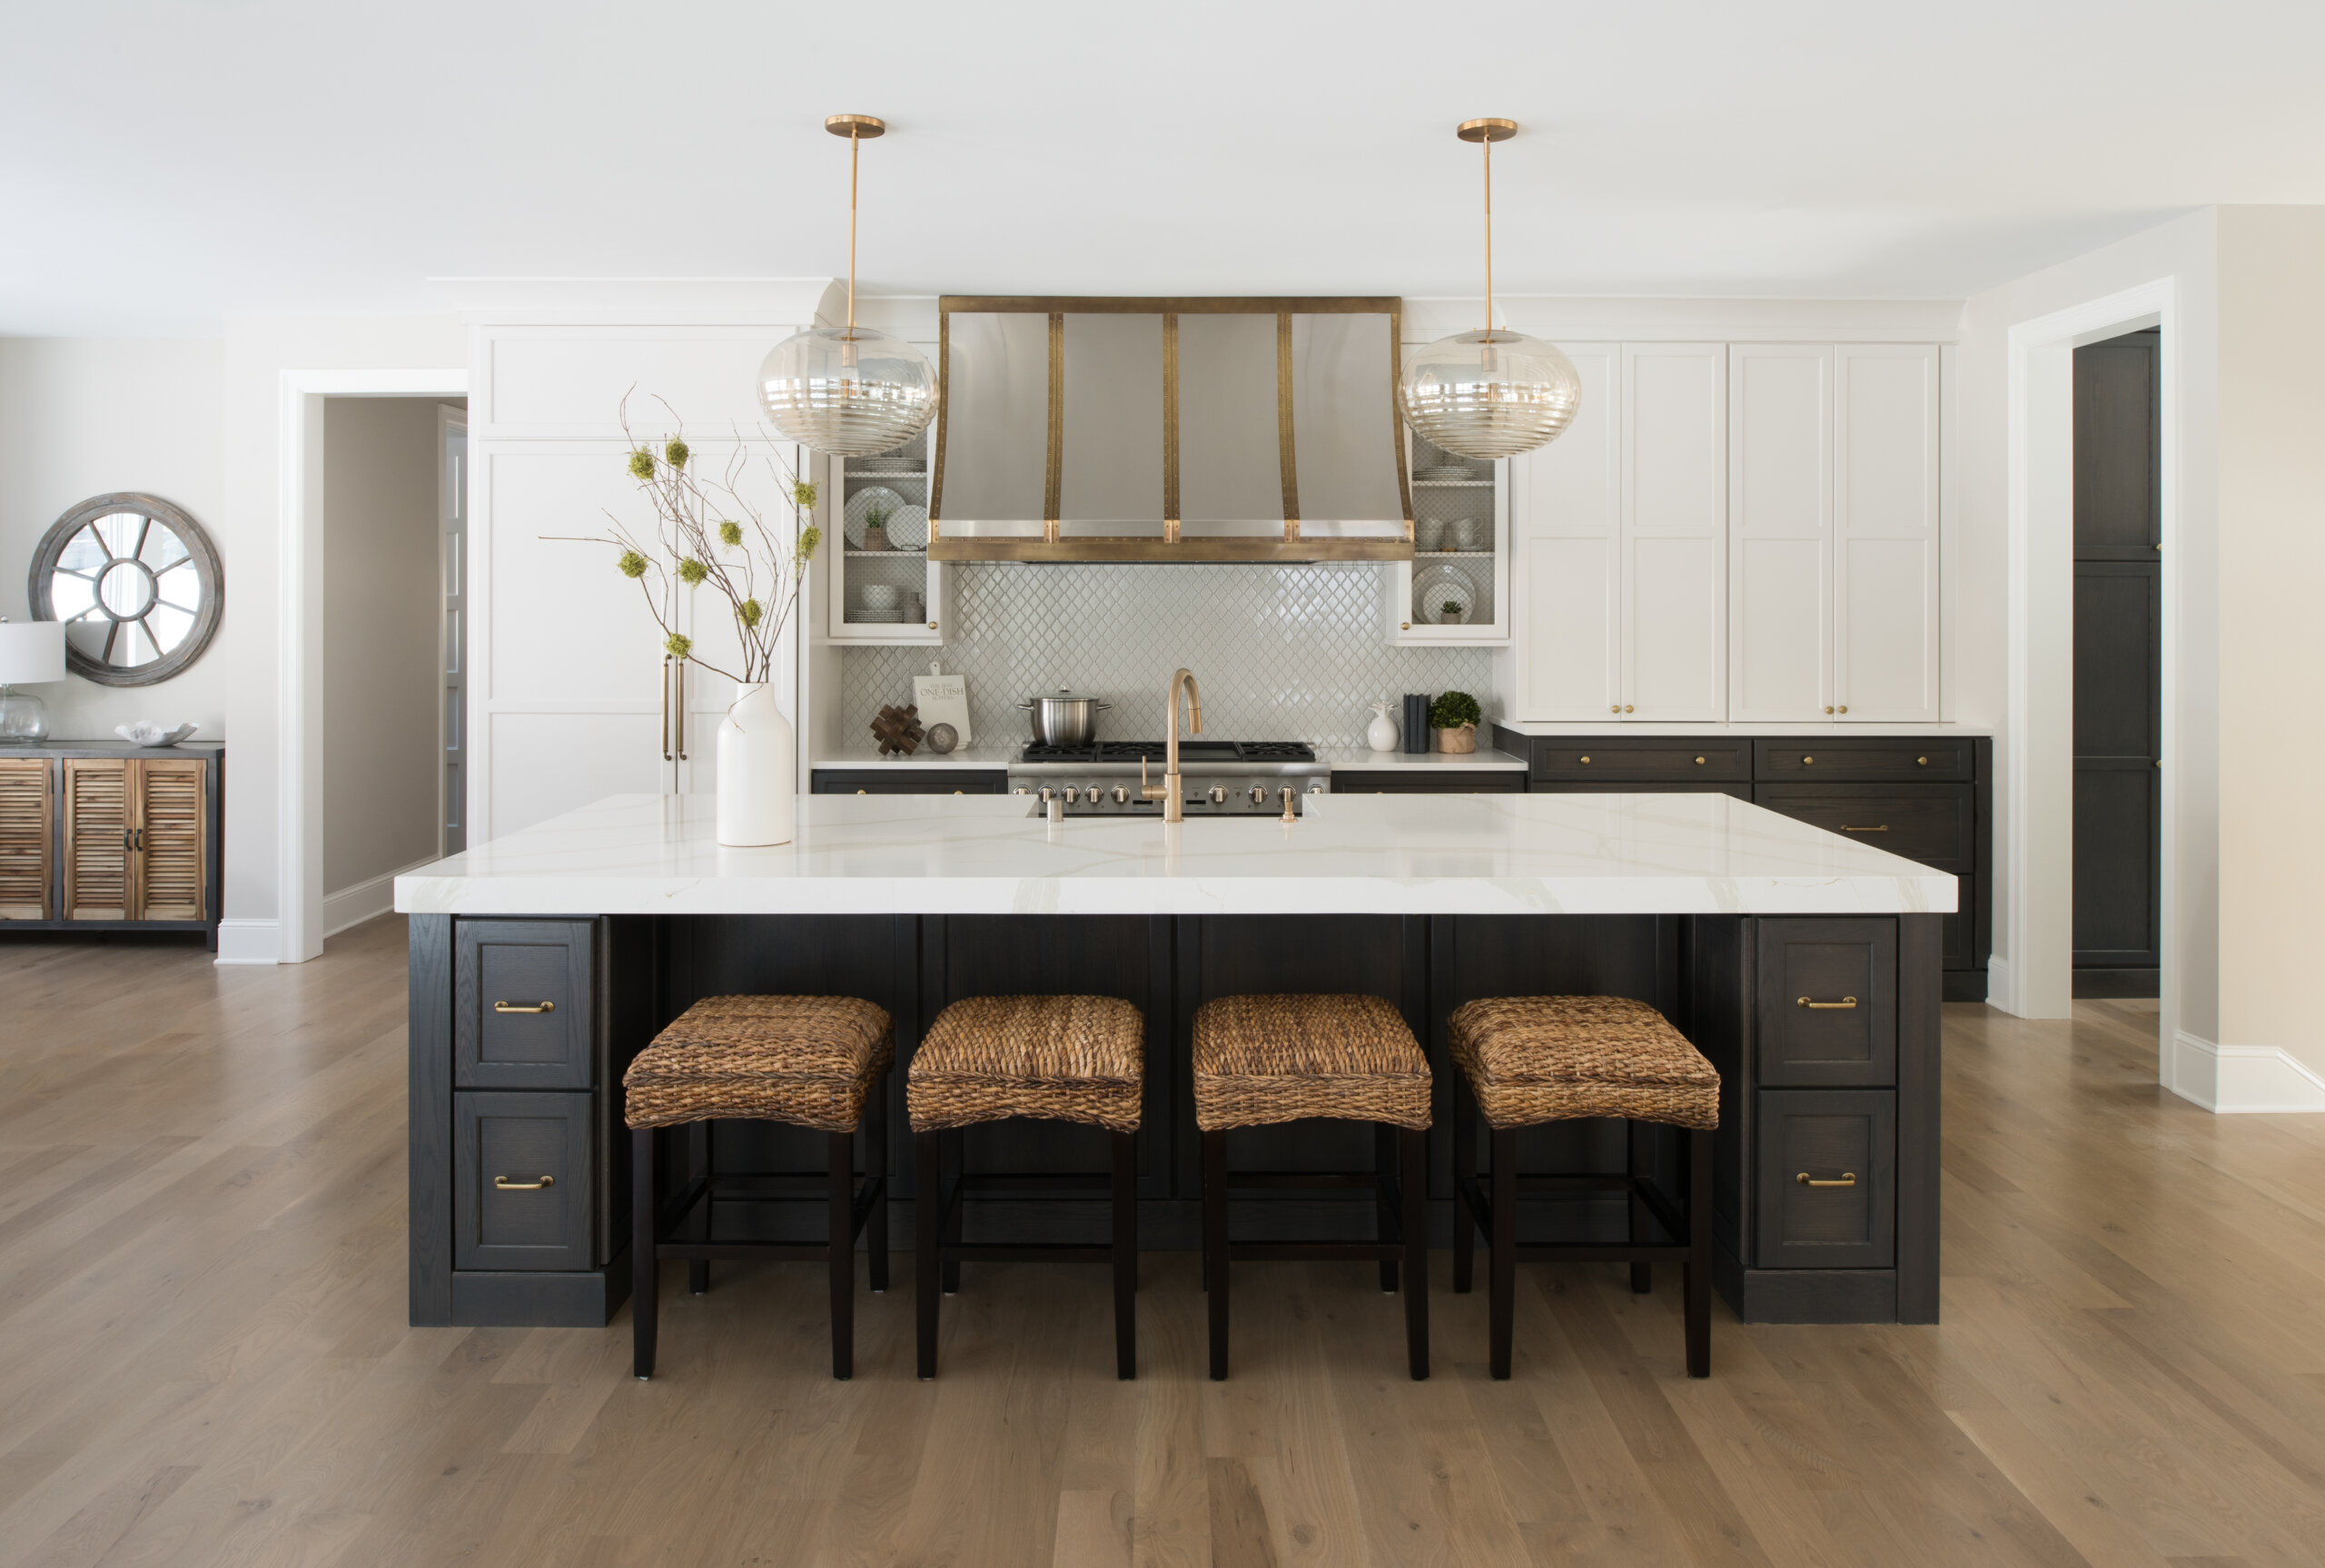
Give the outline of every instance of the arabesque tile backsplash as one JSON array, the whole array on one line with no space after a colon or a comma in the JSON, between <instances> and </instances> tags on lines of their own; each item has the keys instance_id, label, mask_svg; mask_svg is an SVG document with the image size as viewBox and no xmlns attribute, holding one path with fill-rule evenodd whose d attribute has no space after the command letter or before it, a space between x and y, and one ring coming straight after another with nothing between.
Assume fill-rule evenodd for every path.
<instances>
[{"instance_id":1,"label":"arabesque tile backsplash","mask_svg":"<svg viewBox=\"0 0 2325 1568\"><path fill-rule=\"evenodd\" d=\"M1169 676L1181 664L1194 671L1202 693L1206 735L1227 739L1300 739L1321 745L1362 745L1371 704L1414 692L1469 691L1489 709L1490 655L1486 649L1392 646L1383 632L1394 567L1377 564L1293 566L1073 566L973 564L952 567L955 630L944 646L843 648L842 699L854 731L883 704L912 701L911 676L926 673L933 658L968 678L972 724L980 745L1024 737L1028 725L1014 705L1034 693L1070 687L1115 705L1099 719L1102 739L1158 738Z\"/></svg>"}]
</instances>

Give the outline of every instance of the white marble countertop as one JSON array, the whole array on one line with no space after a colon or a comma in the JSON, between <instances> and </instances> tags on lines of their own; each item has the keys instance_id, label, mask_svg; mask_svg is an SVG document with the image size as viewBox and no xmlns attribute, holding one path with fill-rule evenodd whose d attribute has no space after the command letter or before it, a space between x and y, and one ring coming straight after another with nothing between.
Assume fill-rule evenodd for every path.
<instances>
[{"instance_id":1,"label":"white marble countertop","mask_svg":"<svg viewBox=\"0 0 2325 1568\"><path fill-rule=\"evenodd\" d=\"M1954 911L1955 878L1722 794L1456 794L1313 796L1292 824L1270 817L1201 818L1169 826L1153 818L1077 817L1053 825L1016 796L803 795L796 842L775 849L722 849L715 843L715 796L619 795L395 878L396 910L434 914L757 913L1844 913Z\"/></svg>"},{"instance_id":2,"label":"white marble countertop","mask_svg":"<svg viewBox=\"0 0 2325 1568\"><path fill-rule=\"evenodd\" d=\"M1494 749L1481 743L1478 750L1469 754L1379 752L1355 747L1318 747L1317 755L1335 771L1363 772L1415 769L1428 771L1523 771L1529 765L1525 760Z\"/></svg>"}]
</instances>

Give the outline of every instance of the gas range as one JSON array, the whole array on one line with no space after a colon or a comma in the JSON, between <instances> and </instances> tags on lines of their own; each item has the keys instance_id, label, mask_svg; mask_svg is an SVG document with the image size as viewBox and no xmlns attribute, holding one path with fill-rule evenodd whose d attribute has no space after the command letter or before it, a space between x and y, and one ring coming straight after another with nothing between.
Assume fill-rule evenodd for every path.
<instances>
[{"instance_id":1,"label":"gas range","mask_svg":"<svg viewBox=\"0 0 2325 1568\"><path fill-rule=\"evenodd\" d=\"M1305 794L1329 793L1330 768L1305 742L1239 742L1182 739L1179 751L1186 814L1281 815L1287 804L1297 814ZM1162 814L1162 800L1142 798L1142 784L1161 788L1166 764L1166 743L1155 742L1099 742L1079 746L1026 745L1009 767L1009 785L1014 794L1058 800L1071 814Z\"/></svg>"}]
</instances>

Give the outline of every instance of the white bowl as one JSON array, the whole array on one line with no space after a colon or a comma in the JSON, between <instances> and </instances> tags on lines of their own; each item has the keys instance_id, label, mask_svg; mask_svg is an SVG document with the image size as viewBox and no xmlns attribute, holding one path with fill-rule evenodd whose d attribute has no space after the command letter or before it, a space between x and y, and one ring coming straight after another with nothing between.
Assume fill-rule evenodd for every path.
<instances>
[{"instance_id":1,"label":"white bowl","mask_svg":"<svg viewBox=\"0 0 2325 1568\"><path fill-rule=\"evenodd\" d=\"M862 600L866 607L883 609L895 606L899 603L900 589L893 585L874 584L866 586L861 589Z\"/></svg>"}]
</instances>

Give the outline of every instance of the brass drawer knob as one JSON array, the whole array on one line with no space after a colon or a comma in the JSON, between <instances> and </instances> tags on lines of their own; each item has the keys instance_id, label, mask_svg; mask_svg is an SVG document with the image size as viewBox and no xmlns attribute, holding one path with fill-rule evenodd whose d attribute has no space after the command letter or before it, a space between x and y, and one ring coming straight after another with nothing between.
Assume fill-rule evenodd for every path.
<instances>
[{"instance_id":1,"label":"brass drawer knob","mask_svg":"<svg viewBox=\"0 0 2325 1568\"><path fill-rule=\"evenodd\" d=\"M1806 996L1796 998L1796 1006L1813 1010L1854 1010L1858 1004L1858 1000L1853 996L1845 997L1838 1001L1815 1001Z\"/></svg>"},{"instance_id":2,"label":"brass drawer knob","mask_svg":"<svg viewBox=\"0 0 2325 1568\"><path fill-rule=\"evenodd\" d=\"M1841 705L1838 709L1838 713L1845 714L1848 711L1846 705Z\"/></svg>"},{"instance_id":3,"label":"brass drawer knob","mask_svg":"<svg viewBox=\"0 0 2325 1568\"><path fill-rule=\"evenodd\" d=\"M554 1011L554 1001L544 1001L537 1003L520 1003L507 1001L495 1001L494 1012L503 1014L545 1014Z\"/></svg>"},{"instance_id":4,"label":"brass drawer knob","mask_svg":"<svg viewBox=\"0 0 2325 1568\"><path fill-rule=\"evenodd\" d=\"M1705 756L1699 755L1693 759L1697 765L1704 765L1707 760Z\"/></svg>"},{"instance_id":5,"label":"brass drawer knob","mask_svg":"<svg viewBox=\"0 0 2325 1568\"><path fill-rule=\"evenodd\" d=\"M1626 714L1634 712L1633 705L1624 705L1622 710Z\"/></svg>"},{"instance_id":6,"label":"brass drawer knob","mask_svg":"<svg viewBox=\"0 0 2325 1568\"><path fill-rule=\"evenodd\" d=\"M1917 764L1924 766L1928 765L1929 758L1925 755L1917 757Z\"/></svg>"},{"instance_id":7,"label":"brass drawer knob","mask_svg":"<svg viewBox=\"0 0 2325 1568\"><path fill-rule=\"evenodd\" d=\"M512 1180L509 1176L495 1176L494 1186L497 1190L510 1191L529 1191L545 1189L554 1186L554 1176L544 1175L531 1181Z\"/></svg>"},{"instance_id":8,"label":"brass drawer knob","mask_svg":"<svg viewBox=\"0 0 2325 1568\"><path fill-rule=\"evenodd\" d=\"M1804 756L1802 760L1804 765L1813 765L1815 760L1813 756Z\"/></svg>"},{"instance_id":9,"label":"brass drawer knob","mask_svg":"<svg viewBox=\"0 0 2325 1568\"><path fill-rule=\"evenodd\" d=\"M1796 1177L1796 1184L1811 1188L1853 1188L1856 1183L1855 1173L1845 1173L1842 1178L1835 1179L1822 1179L1812 1178L1807 1172L1800 1172Z\"/></svg>"},{"instance_id":10,"label":"brass drawer knob","mask_svg":"<svg viewBox=\"0 0 2325 1568\"><path fill-rule=\"evenodd\" d=\"M1590 764L1591 758L1588 755L1583 755L1578 758L1579 764L1587 765Z\"/></svg>"},{"instance_id":11,"label":"brass drawer knob","mask_svg":"<svg viewBox=\"0 0 2325 1568\"><path fill-rule=\"evenodd\" d=\"M1828 715L1833 714L1835 710L1832 705L1826 705L1823 710Z\"/></svg>"}]
</instances>

